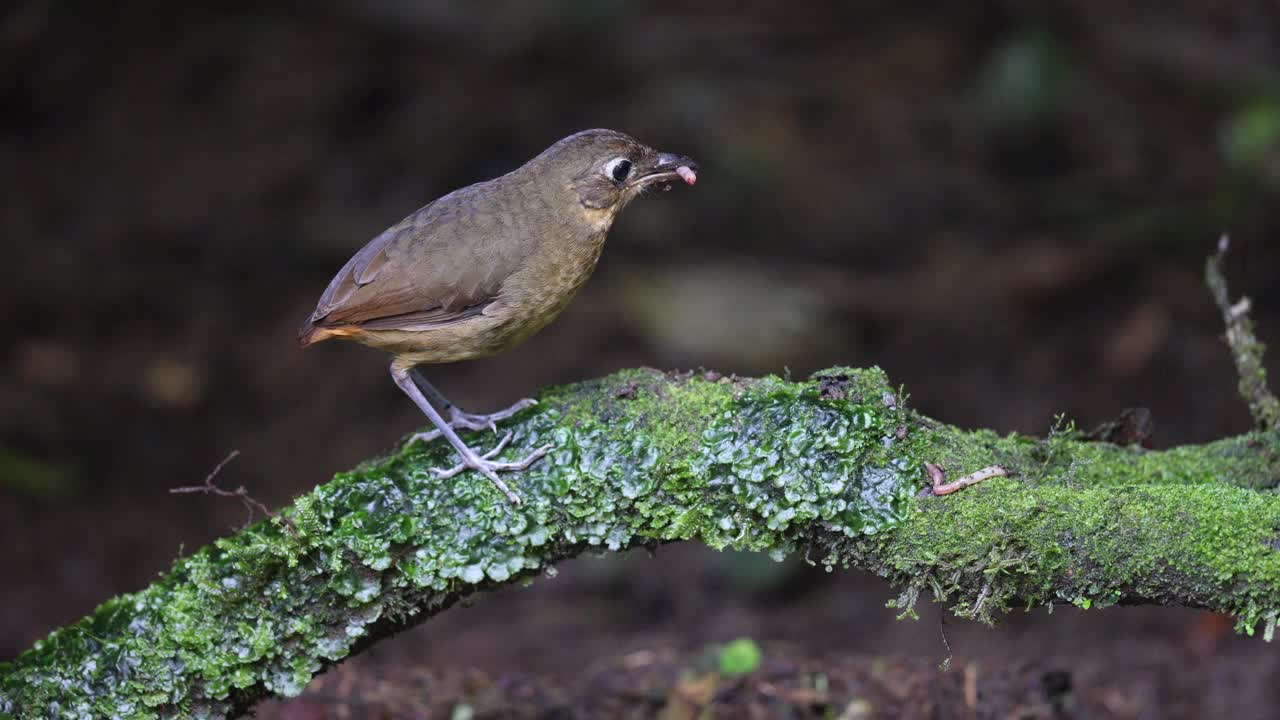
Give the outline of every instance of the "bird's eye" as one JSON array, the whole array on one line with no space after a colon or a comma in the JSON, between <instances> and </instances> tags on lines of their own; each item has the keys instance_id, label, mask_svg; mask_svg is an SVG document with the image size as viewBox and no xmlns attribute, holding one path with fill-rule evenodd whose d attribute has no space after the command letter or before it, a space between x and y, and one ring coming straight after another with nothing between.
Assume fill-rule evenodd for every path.
<instances>
[{"instance_id":1,"label":"bird's eye","mask_svg":"<svg viewBox=\"0 0 1280 720\"><path fill-rule=\"evenodd\" d=\"M625 181L629 175L632 167L631 161L623 157L619 157L611 160L604 166L603 170L605 175L614 181L620 183Z\"/></svg>"}]
</instances>

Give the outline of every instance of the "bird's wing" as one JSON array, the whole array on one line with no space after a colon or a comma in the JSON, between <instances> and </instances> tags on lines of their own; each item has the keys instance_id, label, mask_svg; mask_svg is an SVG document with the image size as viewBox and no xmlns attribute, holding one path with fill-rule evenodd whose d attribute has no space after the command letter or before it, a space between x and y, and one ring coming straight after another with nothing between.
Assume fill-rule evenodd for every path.
<instances>
[{"instance_id":1,"label":"bird's wing","mask_svg":"<svg viewBox=\"0 0 1280 720\"><path fill-rule=\"evenodd\" d=\"M502 282L516 270L524 257L526 243L501 243L491 236L504 229L479 213L470 201L475 185L430 203L367 243L333 278L304 329L304 333L312 327L355 325L372 329L419 329L457 321L478 314L499 293Z\"/></svg>"}]
</instances>

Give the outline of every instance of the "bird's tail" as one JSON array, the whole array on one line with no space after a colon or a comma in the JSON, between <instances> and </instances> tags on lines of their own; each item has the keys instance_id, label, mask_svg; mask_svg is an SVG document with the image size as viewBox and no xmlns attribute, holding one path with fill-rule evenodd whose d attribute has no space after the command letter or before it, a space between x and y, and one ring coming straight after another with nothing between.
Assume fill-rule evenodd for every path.
<instances>
[{"instance_id":1,"label":"bird's tail","mask_svg":"<svg viewBox=\"0 0 1280 720\"><path fill-rule=\"evenodd\" d=\"M321 328L316 327L309 319L298 331L298 341L300 346L304 348L325 338L321 336Z\"/></svg>"},{"instance_id":2,"label":"bird's tail","mask_svg":"<svg viewBox=\"0 0 1280 720\"><path fill-rule=\"evenodd\" d=\"M347 337L359 333L359 328L351 325L325 326L313 324L309 319L300 329L298 335L299 345L304 348L312 344L336 337Z\"/></svg>"}]
</instances>

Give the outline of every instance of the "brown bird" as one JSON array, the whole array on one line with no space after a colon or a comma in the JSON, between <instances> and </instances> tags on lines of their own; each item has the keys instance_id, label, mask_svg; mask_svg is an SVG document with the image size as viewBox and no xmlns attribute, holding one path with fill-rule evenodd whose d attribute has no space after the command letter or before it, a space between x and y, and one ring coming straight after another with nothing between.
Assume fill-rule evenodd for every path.
<instances>
[{"instance_id":1,"label":"brown bird","mask_svg":"<svg viewBox=\"0 0 1280 720\"><path fill-rule=\"evenodd\" d=\"M620 132L598 129L580 132L559 141L521 167L505 175L456 190L424 206L365 245L335 276L299 333L302 346L332 338L348 339L392 353L391 377L437 428L412 437L426 442L443 435L463 461L449 470L433 469L439 478L449 478L469 468L482 472L515 504L521 500L496 473L527 468L551 448L544 445L516 463L492 460L512 438L509 432L492 450L480 455L460 439L455 428L487 429L534 403L529 398L488 416L465 413L452 404L415 369L418 365L454 362L497 354L525 340L557 317L594 271L608 232L619 212L646 188L680 179L693 186L698 165L688 158L656 151Z\"/></svg>"}]
</instances>

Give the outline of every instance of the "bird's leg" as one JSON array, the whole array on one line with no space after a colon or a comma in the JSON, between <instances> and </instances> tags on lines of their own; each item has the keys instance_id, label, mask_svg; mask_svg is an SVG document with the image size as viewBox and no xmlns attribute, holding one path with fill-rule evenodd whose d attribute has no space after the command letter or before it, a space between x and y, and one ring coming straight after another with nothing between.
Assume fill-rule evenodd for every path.
<instances>
[{"instance_id":1,"label":"bird's leg","mask_svg":"<svg viewBox=\"0 0 1280 720\"><path fill-rule=\"evenodd\" d=\"M429 400L441 409L448 417L450 426L455 429L461 428L477 430L486 428L497 432L496 423L509 418L523 410L536 404L536 400L529 398L522 399L505 409L489 414L474 414L463 411L451 402L437 389L415 368L409 372L413 380ZM440 436L438 429L415 434L409 441L429 442Z\"/></svg>"},{"instance_id":2,"label":"bird's leg","mask_svg":"<svg viewBox=\"0 0 1280 720\"><path fill-rule=\"evenodd\" d=\"M498 489L504 493L511 502L518 504L522 501L496 473L502 471L523 470L547 453L551 446L540 447L519 462L493 462L491 458L510 442L510 434L501 441L497 447L482 456L467 446L427 399L411 377L408 370L393 362L390 371L393 380L431 421L462 458L462 463L448 470L432 469L438 476L444 478L453 477L467 468L476 469L490 479Z\"/></svg>"}]
</instances>

